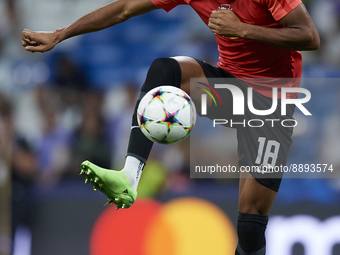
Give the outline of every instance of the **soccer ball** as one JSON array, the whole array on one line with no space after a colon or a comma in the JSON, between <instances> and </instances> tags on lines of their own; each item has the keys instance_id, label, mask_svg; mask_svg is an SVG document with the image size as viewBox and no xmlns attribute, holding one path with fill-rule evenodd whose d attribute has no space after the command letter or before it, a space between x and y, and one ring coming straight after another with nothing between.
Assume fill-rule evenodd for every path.
<instances>
[{"instance_id":1,"label":"soccer ball","mask_svg":"<svg viewBox=\"0 0 340 255\"><path fill-rule=\"evenodd\" d=\"M140 101L137 111L137 120L140 128L144 135L152 141L163 144L169 144L181 141L188 136L196 121L196 110L193 102L189 96L182 90L173 86L159 86L149 91Z\"/></svg>"}]
</instances>

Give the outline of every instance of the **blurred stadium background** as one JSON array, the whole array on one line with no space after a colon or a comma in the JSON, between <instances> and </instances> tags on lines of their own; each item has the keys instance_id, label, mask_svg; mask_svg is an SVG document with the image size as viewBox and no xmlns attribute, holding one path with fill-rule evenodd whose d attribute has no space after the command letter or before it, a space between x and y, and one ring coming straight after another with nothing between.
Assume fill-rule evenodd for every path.
<instances>
[{"instance_id":1,"label":"blurred stadium background","mask_svg":"<svg viewBox=\"0 0 340 255\"><path fill-rule=\"evenodd\" d=\"M166 254L180 255L203 254L226 254L226 248L235 245L234 229L237 213L237 179L189 179L188 140L172 146L156 145L141 181L139 193L142 198L131 210L117 212L110 207L104 207L105 197L83 183L83 178L78 177L80 163L87 158L104 167L119 168L123 165L134 102L149 66L155 58L185 55L216 63L218 57L213 34L188 6L179 6L167 14L161 9L103 31L77 37L61 43L53 51L43 54L25 52L21 45L21 31L25 28L33 30L53 30L66 25L84 14L109 2L105 0L1 0L0 5L0 255L9 255L12 246L14 255L47 255ZM267 234L268 255L340 255L340 156L340 85L340 36L340 0L310 0L304 2L318 28L321 38L321 48L316 52L304 52L304 77L315 78L322 82L303 84L311 93L313 98L307 107L314 116L307 118L296 112L300 125L296 130L289 161L295 163L331 163L336 172L321 179L311 178L285 179L272 209ZM236 160L234 131L223 130L230 141L220 147L232 161ZM129 231L124 231L120 226L122 221L129 222ZM125 237L132 234L133 242Z\"/></svg>"}]
</instances>

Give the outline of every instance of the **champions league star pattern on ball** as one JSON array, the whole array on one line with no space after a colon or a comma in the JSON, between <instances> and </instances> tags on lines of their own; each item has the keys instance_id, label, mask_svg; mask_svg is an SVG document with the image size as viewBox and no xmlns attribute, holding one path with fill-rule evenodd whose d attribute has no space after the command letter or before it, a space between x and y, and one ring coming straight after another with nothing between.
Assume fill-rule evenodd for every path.
<instances>
[{"instance_id":1,"label":"champions league star pattern on ball","mask_svg":"<svg viewBox=\"0 0 340 255\"><path fill-rule=\"evenodd\" d=\"M188 136L196 121L196 112L194 104L189 96L181 89L171 86L161 86L151 90L142 98L137 111L137 120L141 130L145 136L149 138L151 141L163 144L171 144L182 140Z\"/></svg>"}]
</instances>

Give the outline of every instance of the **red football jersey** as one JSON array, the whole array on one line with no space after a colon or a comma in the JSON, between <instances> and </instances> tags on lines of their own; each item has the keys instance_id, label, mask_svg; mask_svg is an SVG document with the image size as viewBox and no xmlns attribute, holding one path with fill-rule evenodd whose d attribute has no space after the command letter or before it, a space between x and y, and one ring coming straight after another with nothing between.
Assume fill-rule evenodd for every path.
<instances>
[{"instance_id":1,"label":"red football jersey","mask_svg":"<svg viewBox=\"0 0 340 255\"><path fill-rule=\"evenodd\" d=\"M238 78L247 78L244 81L256 91L267 97L272 97L272 87L284 87L282 86L299 87L299 79L290 79L293 78L300 78L302 70L302 58L300 52L280 48L271 46L252 40L239 38L235 39L215 35L220 56L217 65ZM208 24L208 20L212 11L224 7L231 8L241 21L247 23L266 27L281 28L283 27L278 21L296 7L301 4L301 0L237 0L231 3L226 0L151 0L154 5L167 11L169 11L177 5L186 4L190 5L197 13L206 24ZM280 78L290 78L288 84ZM254 79L250 82L248 78L261 78L260 80ZM295 93L287 97L296 97Z\"/></svg>"}]
</instances>

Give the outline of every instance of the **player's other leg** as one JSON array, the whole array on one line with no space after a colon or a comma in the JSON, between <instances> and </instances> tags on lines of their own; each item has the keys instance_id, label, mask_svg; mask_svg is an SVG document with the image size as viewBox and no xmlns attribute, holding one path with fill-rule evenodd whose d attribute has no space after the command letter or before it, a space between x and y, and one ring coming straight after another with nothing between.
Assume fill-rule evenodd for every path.
<instances>
[{"instance_id":1,"label":"player's other leg","mask_svg":"<svg viewBox=\"0 0 340 255\"><path fill-rule=\"evenodd\" d=\"M235 253L237 255L264 255L266 245L265 236L265 232L268 220L268 214L276 196L277 192L261 184L248 173L241 173L239 184L239 209L237 226L238 244Z\"/></svg>"},{"instance_id":2,"label":"player's other leg","mask_svg":"<svg viewBox=\"0 0 340 255\"><path fill-rule=\"evenodd\" d=\"M237 132L238 144L239 167L250 167L251 173L242 173L240 177L239 196L239 210L237 226L237 231L239 239L236 255L265 255L265 230L267 225L269 212L280 186L283 174L279 169L286 164L289 152L292 142L293 125L289 127L284 127L281 125L270 126L272 125L265 125L260 128L254 128L249 126L238 128ZM291 121L294 111L294 106L287 106L287 116L281 116L280 102L278 109L269 116L255 116L248 112L245 115L246 122L250 119L264 118ZM254 93L254 99L257 109L269 109L273 100L264 97L258 93Z\"/></svg>"},{"instance_id":3,"label":"player's other leg","mask_svg":"<svg viewBox=\"0 0 340 255\"><path fill-rule=\"evenodd\" d=\"M109 199L109 203L115 203L117 208L127 208L131 206L137 197L137 188L143 168L151 151L153 144L140 130L137 121L137 109L140 101L146 93L156 87L163 85L170 85L180 88L190 95L190 78L205 78L204 73L200 65L195 59L188 57L176 57L172 58L162 58L154 60L148 71L146 79L141 89L139 97L136 104L132 118L132 124L126 160L124 168L120 171L104 169L88 161L81 163L81 174L85 175L86 181L91 183L95 189L102 191Z\"/></svg>"}]
</instances>

